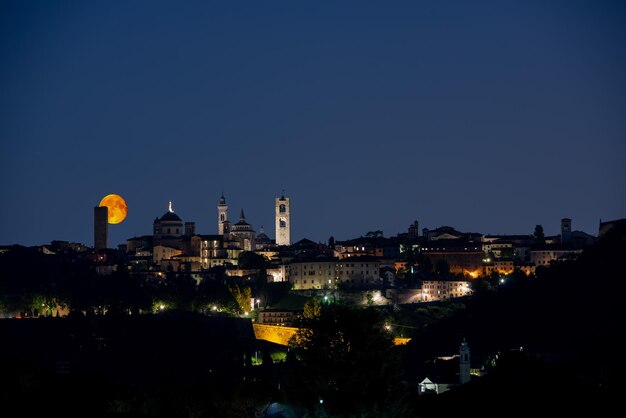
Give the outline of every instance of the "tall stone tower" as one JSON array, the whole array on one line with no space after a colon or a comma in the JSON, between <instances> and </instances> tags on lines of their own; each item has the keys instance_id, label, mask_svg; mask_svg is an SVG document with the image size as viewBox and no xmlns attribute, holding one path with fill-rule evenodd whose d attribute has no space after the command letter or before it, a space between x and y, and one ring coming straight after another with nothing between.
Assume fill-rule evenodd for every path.
<instances>
[{"instance_id":1,"label":"tall stone tower","mask_svg":"<svg viewBox=\"0 0 626 418\"><path fill-rule=\"evenodd\" d=\"M460 384L464 384L470 382L470 374L471 370L470 363L470 350L468 345L466 341L464 340L461 345L459 350L460 358L460 372L459 374Z\"/></svg>"},{"instance_id":2,"label":"tall stone tower","mask_svg":"<svg viewBox=\"0 0 626 418\"><path fill-rule=\"evenodd\" d=\"M409 226L408 231L408 238L411 239L417 239L419 234L419 229L418 227L419 225L417 220L415 220L413 224Z\"/></svg>"},{"instance_id":3,"label":"tall stone tower","mask_svg":"<svg viewBox=\"0 0 626 418\"><path fill-rule=\"evenodd\" d=\"M571 237L571 228L572 220L569 218L564 218L562 219L561 220L561 243L564 244L570 241Z\"/></svg>"},{"instance_id":4,"label":"tall stone tower","mask_svg":"<svg viewBox=\"0 0 626 418\"><path fill-rule=\"evenodd\" d=\"M108 248L108 207L104 206L98 206L94 208L94 249L97 251L102 250Z\"/></svg>"},{"instance_id":5,"label":"tall stone tower","mask_svg":"<svg viewBox=\"0 0 626 418\"><path fill-rule=\"evenodd\" d=\"M224 194L222 193L217 207L218 213L218 235L224 235L225 231L225 225L228 221L228 206L225 199Z\"/></svg>"},{"instance_id":6,"label":"tall stone tower","mask_svg":"<svg viewBox=\"0 0 626 418\"><path fill-rule=\"evenodd\" d=\"M291 245L290 234L290 198L285 198L283 193L280 198L275 198L276 228L276 245Z\"/></svg>"}]
</instances>

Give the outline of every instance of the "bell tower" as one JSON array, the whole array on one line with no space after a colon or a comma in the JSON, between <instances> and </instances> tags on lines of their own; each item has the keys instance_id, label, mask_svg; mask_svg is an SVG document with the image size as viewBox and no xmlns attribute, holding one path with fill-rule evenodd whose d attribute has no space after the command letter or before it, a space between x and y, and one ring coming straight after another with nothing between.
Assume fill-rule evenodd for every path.
<instances>
[{"instance_id":1,"label":"bell tower","mask_svg":"<svg viewBox=\"0 0 626 418\"><path fill-rule=\"evenodd\" d=\"M225 199L223 191L217 207L218 213L218 235L224 235L225 231L225 225L228 221L228 206Z\"/></svg>"},{"instance_id":2,"label":"bell tower","mask_svg":"<svg viewBox=\"0 0 626 418\"><path fill-rule=\"evenodd\" d=\"M459 375L460 379L460 384L464 384L469 382L471 377L470 354L470 350L468 345L466 341L464 340L461 345L459 351L460 366Z\"/></svg>"},{"instance_id":3,"label":"bell tower","mask_svg":"<svg viewBox=\"0 0 626 418\"><path fill-rule=\"evenodd\" d=\"M291 245L290 234L290 199L284 197L284 192L280 198L275 199L276 227L276 245Z\"/></svg>"},{"instance_id":4,"label":"bell tower","mask_svg":"<svg viewBox=\"0 0 626 418\"><path fill-rule=\"evenodd\" d=\"M561 220L561 244L565 244L569 242L571 238L572 219L568 218L564 218L562 219Z\"/></svg>"}]
</instances>

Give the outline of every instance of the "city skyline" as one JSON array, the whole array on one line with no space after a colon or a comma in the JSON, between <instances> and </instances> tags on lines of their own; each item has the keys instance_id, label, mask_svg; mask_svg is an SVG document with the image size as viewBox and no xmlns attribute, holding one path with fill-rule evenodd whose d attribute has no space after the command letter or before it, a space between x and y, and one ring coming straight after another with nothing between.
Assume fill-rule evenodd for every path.
<instances>
[{"instance_id":1,"label":"city skyline","mask_svg":"<svg viewBox=\"0 0 626 418\"><path fill-rule=\"evenodd\" d=\"M626 82L626 6L621 2L565 2L505 4L496 1L431 3L417 2L382 5L366 2L331 4L256 3L175 5L163 1L116 4L27 3L7 1L0 4L0 54L4 64L0 70L0 184L4 197L0 210L0 244L39 245L56 239L92 244L93 210L103 196L116 192L127 200L129 212L123 224L109 226L109 245L114 246L133 236L150 234L153 219L166 213L169 200L183 220L196 222L198 234L216 234L216 204L224 191L233 216L244 208L248 222L274 238L274 200L283 191L292 199L291 234L293 243L303 238L325 242L328 238L349 239L377 229L392 237L418 219L421 229L448 225L462 231L496 234L531 234L540 223L548 235L558 234L560 218L572 218L574 229L597 235L599 221L626 217L626 142Z\"/></svg>"},{"instance_id":2,"label":"city skyline","mask_svg":"<svg viewBox=\"0 0 626 418\"><path fill-rule=\"evenodd\" d=\"M558 222L556 226L551 223L546 225L535 223L529 231L482 231L474 228L462 229L452 223L444 223L436 225L425 225L419 219L415 219L419 225L418 234L422 236L422 229L426 228L431 230L442 227L452 227L464 233L481 233L485 235L532 235L536 225L542 225L547 236L558 236L561 232L561 221L565 218L572 219L567 217L562 217L556 220ZM156 215L158 219L164 214L171 212L181 217L183 222L193 222L196 226L200 224L209 227L205 230L194 229L196 234L205 235L222 235L219 230L217 218L220 212L218 204L214 206L213 219L199 222L195 219L189 218L177 211L173 201L168 201L165 210ZM277 226L275 226L276 216L272 210L272 220L265 223L254 223L243 207L237 208L231 205L230 200L226 197L226 204L228 208L228 220L234 224L239 219L240 213L246 212L245 218L258 235L262 227L265 234L274 239ZM375 228L371 228L355 235L342 237L336 236L330 231L327 238L313 239L318 242L326 242L331 236L337 240L348 240L364 236L369 232L382 231L385 237L392 237L406 233L413 221L407 223L406 228L391 233ZM112 241L108 247L112 248L125 243L126 239L144 235L152 235L153 220L148 223L149 228L140 233L136 232L122 237L119 242ZM117 230L124 222L118 224L109 224L106 229L109 236L112 230L116 238L129 228ZM611 221L615 219L600 219L595 230L589 231L576 227L576 223L574 219L572 229L589 233L595 236L600 222ZM65 240L79 242L89 246L93 244L93 231L89 231L90 236L86 241L74 240ZM311 239L311 237L303 236L292 239L292 244L302 239ZM53 240L60 240L54 237L47 241L32 244L37 245L48 243ZM281 194L281 196L290 199L289 195ZM276 196L274 200L278 200L279 196ZM221 204L221 198L217 201ZM92 223L95 222L92 217Z\"/></svg>"}]
</instances>

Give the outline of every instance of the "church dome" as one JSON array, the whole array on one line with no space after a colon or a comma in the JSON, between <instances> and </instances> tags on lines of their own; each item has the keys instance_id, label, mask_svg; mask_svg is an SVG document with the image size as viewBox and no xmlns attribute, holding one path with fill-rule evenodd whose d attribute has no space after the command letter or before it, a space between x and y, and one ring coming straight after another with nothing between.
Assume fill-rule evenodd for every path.
<instances>
[{"instance_id":1,"label":"church dome","mask_svg":"<svg viewBox=\"0 0 626 418\"><path fill-rule=\"evenodd\" d=\"M259 232L259 233L256 238L256 242L259 243L270 243L271 241L271 239L264 233L264 229L262 225Z\"/></svg>"},{"instance_id":2,"label":"church dome","mask_svg":"<svg viewBox=\"0 0 626 418\"><path fill-rule=\"evenodd\" d=\"M160 219L160 221L171 221L182 222L182 219L177 215L173 212L169 212L168 210Z\"/></svg>"}]
</instances>

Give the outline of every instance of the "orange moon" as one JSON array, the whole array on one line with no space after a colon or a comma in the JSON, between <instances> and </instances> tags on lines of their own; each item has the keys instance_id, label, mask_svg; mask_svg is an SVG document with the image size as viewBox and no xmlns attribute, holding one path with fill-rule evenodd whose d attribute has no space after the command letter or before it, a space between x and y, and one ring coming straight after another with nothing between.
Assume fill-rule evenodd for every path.
<instances>
[{"instance_id":1,"label":"orange moon","mask_svg":"<svg viewBox=\"0 0 626 418\"><path fill-rule=\"evenodd\" d=\"M108 209L108 224L118 224L122 222L126 217L128 210L127 204L124 199L120 196L116 194L109 194L103 198L100 202L99 206L101 207L106 206Z\"/></svg>"}]
</instances>

